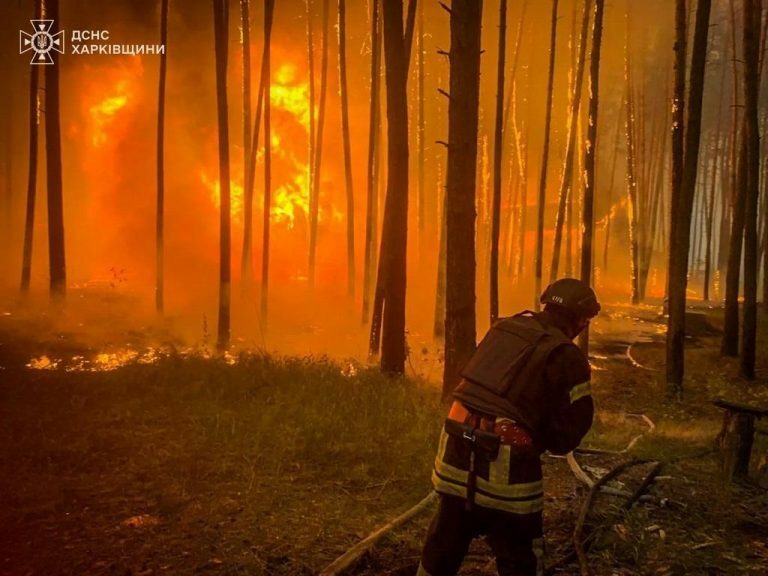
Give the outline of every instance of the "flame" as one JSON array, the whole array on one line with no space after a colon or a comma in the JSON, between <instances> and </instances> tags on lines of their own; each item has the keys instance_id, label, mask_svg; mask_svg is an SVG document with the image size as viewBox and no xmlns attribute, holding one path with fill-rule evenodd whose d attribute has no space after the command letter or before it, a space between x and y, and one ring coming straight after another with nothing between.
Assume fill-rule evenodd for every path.
<instances>
[{"instance_id":1,"label":"flame","mask_svg":"<svg viewBox=\"0 0 768 576\"><path fill-rule=\"evenodd\" d=\"M244 190L243 186L240 182L230 181L230 198L232 214L237 217L241 217L243 212L243 204ZM200 171L200 179L203 185L208 189L217 208L220 206L220 182L218 178L212 179L205 170Z\"/></svg>"},{"instance_id":2,"label":"flame","mask_svg":"<svg viewBox=\"0 0 768 576\"><path fill-rule=\"evenodd\" d=\"M270 102L273 107L293 114L308 134L309 131L310 116L309 95L309 88L308 83L297 83L296 76L296 67L292 64L284 64L275 72L270 92Z\"/></svg>"},{"instance_id":3,"label":"flame","mask_svg":"<svg viewBox=\"0 0 768 576\"><path fill-rule=\"evenodd\" d=\"M273 223L285 223L290 230L294 228L298 214L309 215L309 166L305 156L306 149L303 144L294 145L296 129L308 137L310 116L309 93L308 83L299 81L295 65L288 63L279 67L273 75L270 101L273 107L272 114L273 119L270 140L273 166L272 199L270 218ZM200 171L200 180L209 191L216 207L220 206L220 186L218 180L210 177L209 172L204 169ZM242 179L231 182L233 214L242 215L243 199L243 186ZM257 150L257 161L263 161L265 150L263 146ZM289 141L299 152L284 144ZM336 220L336 212L331 206L331 215ZM261 183L256 182L255 193L257 193Z\"/></svg>"},{"instance_id":4,"label":"flame","mask_svg":"<svg viewBox=\"0 0 768 576\"><path fill-rule=\"evenodd\" d=\"M113 121L118 112L126 106L129 98L129 93L128 82L125 80L120 80L116 86L117 94L109 96L89 107L89 113L92 126L92 131L91 142L94 147L98 148L103 146L107 141L107 128Z\"/></svg>"}]
</instances>

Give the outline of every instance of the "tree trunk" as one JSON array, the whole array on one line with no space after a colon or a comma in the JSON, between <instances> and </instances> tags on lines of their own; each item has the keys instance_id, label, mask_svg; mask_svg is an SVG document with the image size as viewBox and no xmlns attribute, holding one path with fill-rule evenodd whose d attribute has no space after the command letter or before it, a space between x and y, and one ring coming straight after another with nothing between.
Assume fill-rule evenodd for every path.
<instances>
[{"instance_id":1,"label":"tree trunk","mask_svg":"<svg viewBox=\"0 0 768 576\"><path fill-rule=\"evenodd\" d=\"M450 23L451 33L449 122L449 140L446 185L446 233L447 237L446 280L445 354L443 381L443 397L447 398L460 380L460 371L472 355L476 346L475 287L475 209L479 100L482 6L482 0L453 0L451 7Z\"/></svg>"},{"instance_id":2,"label":"tree trunk","mask_svg":"<svg viewBox=\"0 0 768 576\"><path fill-rule=\"evenodd\" d=\"M498 277L499 261L499 248L502 174L503 150L503 116L506 49L506 34L507 0L500 0L497 80L496 113L494 135L493 197L492 202L490 260L490 323L492 324L498 319L499 311L499 281Z\"/></svg>"},{"instance_id":3,"label":"tree trunk","mask_svg":"<svg viewBox=\"0 0 768 576\"><path fill-rule=\"evenodd\" d=\"M736 169L735 194L730 235L726 279L724 313L724 325L721 346L721 356L737 357L739 349L739 307L738 300L740 284L742 252L744 234L747 176L747 146L746 129L743 125L740 130L738 159Z\"/></svg>"},{"instance_id":4,"label":"tree trunk","mask_svg":"<svg viewBox=\"0 0 768 576\"><path fill-rule=\"evenodd\" d=\"M217 106L220 197L220 237L219 304L217 334L217 351L224 352L229 345L230 329L230 297L231 275L230 253L231 249L231 219L230 175L227 88L228 32L228 13L226 0L213 0L215 43L216 84Z\"/></svg>"},{"instance_id":5,"label":"tree trunk","mask_svg":"<svg viewBox=\"0 0 768 576\"><path fill-rule=\"evenodd\" d=\"M265 81L263 86L264 94L263 98L264 104L264 178L263 221L262 263L260 308L263 323L266 324L268 311L270 246L271 186L271 168L272 152L271 129L271 37L275 0L266 0L265 4L264 25L264 59L263 68Z\"/></svg>"},{"instance_id":6,"label":"tree trunk","mask_svg":"<svg viewBox=\"0 0 768 576\"><path fill-rule=\"evenodd\" d=\"M616 127L616 135L614 143L610 185L607 190L607 201L608 211L606 215L605 240L603 254L603 274L607 273L608 269L608 251L613 213L613 188L615 184L615 180L617 168L617 162L619 155L619 149L621 138L621 130L620 121L624 108L624 102L623 99L619 109L618 120Z\"/></svg>"},{"instance_id":7,"label":"tree trunk","mask_svg":"<svg viewBox=\"0 0 768 576\"><path fill-rule=\"evenodd\" d=\"M581 280L588 285L592 285L592 253L594 218L593 206L595 189L597 138L599 103L599 80L603 25L604 5L604 0L596 0L592 40L592 47L590 67L590 85L589 118L585 156L585 171L583 216L582 220L583 232L581 251ZM588 354L589 342L589 326L581 334L579 343L584 353Z\"/></svg>"},{"instance_id":8,"label":"tree trunk","mask_svg":"<svg viewBox=\"0 0 768 576\"><path fill-rule=\"evenodd\" d=\"M760 141L758 118L758 98L759 88L758 65L759 55L758 46L760 35L762 13L760 0L744 0L744 32L745 72L744 76L745 108L745 123L747 138L747 167L745 171L747 176L744 236L744 315L742 329L741 361L740 372L743 377L749 380L755 380L755 368L757 325L758 252L757 217L759 202Z\"/></svg>"},{"instance_id":9,"label":"tree trunk","mask_svg":"<svg viewBox=\"0 0 768 576\"><path fill-rule=\"evenodd\" d=\"M564 221L566 217L567 200L569 195L569 190L573 188L573 163L576 146L576 138L582 91L582 86L586 57L586 46L588 38L590 13L592 0L585 0L579 43L579 51L573 86L570 115L568 121L568 139L566 144L565 161L560 186L558 208L556 219L552 263L550 271L550 283L557 279L558 273Z\"/></svg>"},{"instance_id":10,"label":"tree trunk","mask_svg":"<svg viewBox=\"0 0 768 576\"><path fill-rule=\"evenodd\" d=\"M251 194L250 198L244 202L244 230L243 245L241 257L241 277L244 287L250 287L252 280L252 199L253 186L249 181L250 175L248 169L248 163L250 158L251 134L251 57L250 34L250 0L240 0L241 16L241 28L243 76L243 165L244 175L243 182L245 195ZM249 208L245 214L245 206Z\"/></svg>"},{"instance_id":11,"label":"tree trunk","mask_svg":"<svg viewBox=\"0 0 768 576\"><path fill-rule=\"evenodd\" d=\"M629 225L630 260L631 278L631 303L636 305L640 301L639 278L639 232L638 219L640 210L639 206L636 173L636 139L634 131L635 127L635 114L632 81L632 66L630 57L629 12L627 12L627 29L625 59L626 102L625 106L626 116L626 142L627 150L626 157L627 163L626 174L628 203L627 204L627 213Z\"/></svg>"},{"instance_id":12,"label":"tree trunk","mask_svg":"<svg viewBox=\"0 0 768 576\"><path fill-rule=\"evenodd\" d=\"M311 208L314 197L314 186L316 138L315 92L316 94L314 43L313 23L314 15L312 8L312 0L305 0L307 27L307 50L309 85L309 121L308 156L308 193Z\"/></svg>"},{"instance_id":13,"label":"tree trunk","mask_svg":"<svg viewBox=\"0 0 768 576\"><path fill-rule=\"evenodd\" d=\"M721 149L722 136L721 133L723 113L723 108L725 101L725 84L727 68L723 62L720 86L720 100L718 108L718 115L716 131L714 154L715 165L709 193L709 199L708 212L706 217L707 223L705 254L705 265L703 287L703 297L704 301L709 301L710 297L710 286L712 267L712 256L714 237L714 209L716 197L718 170L720 163L725 155L725 149ZM724 182L721 175L722 184L720 189L724 188Z\"/></svg>"},{"instance_id":14,"label":"tree trunk","mask_svg":"<svg viewBox=\"0 0 768 576\"><path fill-rule=\"evenodd\" d=\"M388 132L388 164L387 189L383 223L379 271L379 281L383 290L376 290L382 295L383 303L381 334L381 368L384 373L395 375L404 373L406 355L405 324L406 272L408 205L408 177L409 159L407 91L408 59L403 28L403 0L388 0L383 3L384 49L386 65L386 81Z\"/></svg>"},{"instance_id":15,"label":"tree trunk","mask_svg":"<svg viewBox=\"0 0 768 576\"><path fill-rule=\"evenodd\" d=\"M445 325L446 267L446 258L447 244L446 227L447 213L445 203L445 194L443 194L441 205L441 222L439 238L439 246L435 308L433 328L433 335L435 339L444 339L445 335Z\"/></svg>"},{"instance_id":16,"label":"tree trunk","mask_svg":"<svg viewBox=\"0 0 768 576\"><path fill-rule=\"evenodd\" d=\"M554 76L556 56L557 15L559 0L552 0L552 10L549 55L549 66L547 90L546 105L545 130L541 170L538 195L537 230L535 273L535 283L534 306L537 311L540 307L539 296L542 290L543 262L544 222L546 199L547 174L552 112L552 105L554 90Z\"/></svg>"},{"instance_id":17,"label":"tree trunk","mask_svg":"<svg viewBox=\"0 0 768 576\"><path fill-rule=\"evenodd\" d=\"M322 9L322 53L321 57L319 110L315 146L314 169L312 189L312 196L310 202L309 283L314 287L316 264L318 220L319 216L319 205L323 143L323 138L328 77L327 71L328 67L329 45L330 36L329 31L329 0L323 0Z\"/></svg>"},{"instance_id":18,"label":"tree trunk","mask_svg":"<svg viewBox=\"0 0 768 576\"><path fill-rule=\"evenodd\" d=\"M32 255L37 183L38 157L38 139L39 131L38 127L39 111L38 101L39 81L39 66L30 66L29 115L28 125L29 133L29 151L28 180L26 200L26 208L22 262L21 292L25 294L29 291L31 276ZM42 20L42 0L35 0L35 20ZM6 142L6 146L11 146L11 142ZM5 169L10 171L10 163ZM12 193L9 186L8 194Z\"/></svg>"},{"instance_id":19,"label":"tree trunk","mask_svg":"<svg viewBox=\"0 0 768 576\"><path fill-rule=\"evenodd\" d=\"M158 93L158 107L156 177L157 194L156 215L156 276L155 299L156 311L161 315L164 310L164 207L165 199L164 176L165 108L166 75L167 69L167 52L163 51L160 57L159 84ZM168 31L168 20L169 0L161 0L161 27L160 44L167 47Z\"/></svg>"},{"instance_id":20,"label":"tree trunk","mask_svg":"<svg viewBox=\"0 0 768 576\"><path fill-rule=\"evenodd\" d=\"M60 60L58 51L52 50L48 53L53 58L53 64L45 67L45 117L46 139L47 184L50 294L53 299L63 299L66 295L66 273L65 240L63 206L63 185L59 93L59 84ZM46 4L46 17L59 23L59 0L48 0Z\"/></svg>"},{"instance_id":21,"label":"tree trunk","mask_svg":"<svg viewBox=\"0 0 768 576\"><path fill-rule=\"evenodd\" d=\"M425 136L426 132L425 109L425 60L424 37L424 0L418 6L418 51L417 58L418 66L417 89L418 110L417 129L417 174L418 196L418 235L419 261L423 262L426 246L427 213L426 206L425 175L425 165L426 145Z\"/></svg>"},{"instance_id":22,"label":"tree trunk","mask_svg":"<svg viewBox=\"0 0 768 576\"><path fill-rule=\"evenodd\" d=\"M345 174L345 180L347 203L347 284L349 297L354 299L355 285L355 261L354 238L354 198L349 120L349 112L346 62L346 0L338 0L338 26L340 90Z\"/></svg>"},{"instance_id":23,"label":"tree trunk","mask_svg":"<svg viewBox=\"0 0 768 576\"><path fill-rule=\"evenodd\" d=\"M362 312L362 318L363 324L368 320L372 279L375 268L376 244L375 224L378 217L378 196L377 192L378 182L377 165L376 161L379 145L380 107L380 95L381 27L379 13L379 0L372 0L371 33L371 90L369 116L369 131L367 165L367 197L364 260L364 278Z\"/></svg>"},{"instance_id":24,"label":"tree trunk","mask_svg":"<svg viewBox=\"0 0 768 576\"><path fill-rule=\"evenodd\" d=\"M688 258L690 243L690 231L691 215L695 191L700 140L703 93L705 76L706 54L711 0L699 0L696 15L690 79L688 118L685 127L684 159L682 176L677 203L677 214L673 211L670 233L671 243L669 269L669 315L667 337L667 385L670 392L680 399L683 390L685 319ZM676 98L681 95L676 89Z\"/></svg>"}]
</instances>

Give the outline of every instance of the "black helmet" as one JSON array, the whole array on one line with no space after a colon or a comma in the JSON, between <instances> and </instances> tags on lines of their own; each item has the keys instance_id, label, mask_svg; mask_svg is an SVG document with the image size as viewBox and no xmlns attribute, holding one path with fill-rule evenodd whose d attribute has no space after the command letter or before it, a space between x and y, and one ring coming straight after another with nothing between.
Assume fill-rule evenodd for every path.
<instances>
[{"instance_id":1,"label":"black helmet","mask_svg":"<svg viewBox=\"0 0 768 576\"><path fill-rule=\"evenodd\" d=\"M580 317L592 318L597 315L601 308L594 291L590 287L580 280L573 278L563 278L549 285L541 296L540 301L543 304L552 304L566 309Z\"/></svg>"}]
</instances>

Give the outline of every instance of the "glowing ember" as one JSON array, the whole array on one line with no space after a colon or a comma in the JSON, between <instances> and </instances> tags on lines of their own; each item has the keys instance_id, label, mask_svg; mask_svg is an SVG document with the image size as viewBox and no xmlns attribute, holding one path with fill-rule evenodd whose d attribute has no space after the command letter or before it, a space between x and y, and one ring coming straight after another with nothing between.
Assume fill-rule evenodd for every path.
<instances>
[{"instance_id":1,"label":"glowing ember","mask_svg":"<svg viewBox=\"0 0 768 576\"><path fill-rule=\"evenodd\" d=\"M51 360L46 354L37 358L31 359L29 363L26 364L26 367L33 369L40 370L52 370L56 369L60 361L56 360Z\"/></svg>"}]
</instances>

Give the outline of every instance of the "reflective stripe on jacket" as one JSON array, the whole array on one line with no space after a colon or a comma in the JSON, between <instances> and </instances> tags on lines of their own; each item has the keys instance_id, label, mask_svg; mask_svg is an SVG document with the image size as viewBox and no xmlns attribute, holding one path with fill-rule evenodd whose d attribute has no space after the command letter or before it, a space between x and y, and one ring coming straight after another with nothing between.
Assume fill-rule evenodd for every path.
<instances>
[{"instance_id":1,"label":"reflective stripe on jacket","mask_svg":"<svg viewBox=\"0 0 768 576\"><path fill-rule=\"evenodd\" d=\"M540 513L543 508L543 486L540 460L537 452L529 450L523 451L508 445L502 445L495 461L489 461L478 455L475 462L476 470L476 487L474 497L475 505L521 515ZM441 433L439 445L432 476L432 482L435 489L439 493L466 498L469 473L470 450L468 445L460 439L448 435L443 427Z\"/></svg>"}]
</instances>

